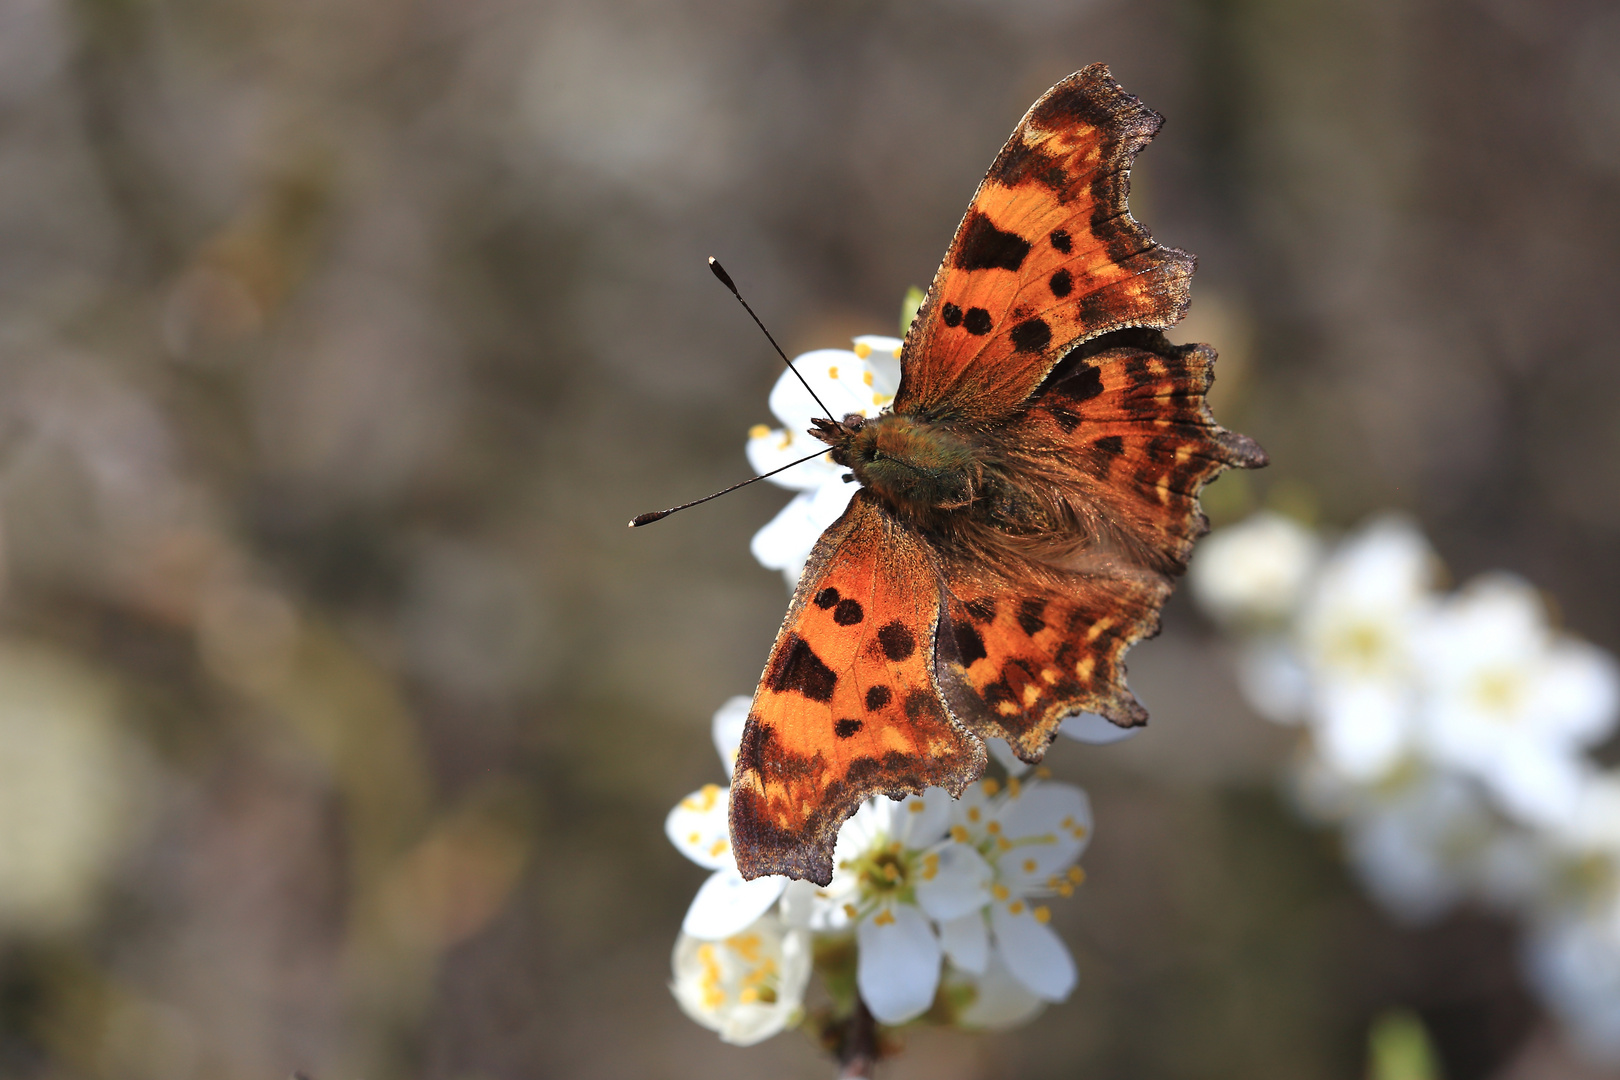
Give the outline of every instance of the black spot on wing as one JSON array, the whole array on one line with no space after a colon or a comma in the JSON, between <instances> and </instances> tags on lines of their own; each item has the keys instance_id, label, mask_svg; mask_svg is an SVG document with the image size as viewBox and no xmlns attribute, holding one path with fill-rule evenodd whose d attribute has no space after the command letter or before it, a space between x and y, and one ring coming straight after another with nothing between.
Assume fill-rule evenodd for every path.
<instances>
[{"instance_id":1,"label":"black spot on wing","mask_svg":"<svg viewBox=\"0 0 1620 1080\"><path fill-rule=\"evenodd\" d=\"M862 727L864 722L858 719L849 718L838 720L834 726L835 735L841 739L853 737Z\"/></svg>"},{"instance_id":2,"label":"black spot on wing","mask_svg":"<svg viewBox=\"0 0 1620 1080\"><path fill-rule=\"evenodd\" d=\"M888 705L892 697L892 693L889 687L882 685L874 685L866 691L864 700L866 708L870 711L878 711Z\"/></svg>"},{"instance_id":3,"label":"black spot on wing","mask_svg":"<svg viewBox=\"0 0 1620 1080\"><path fill-rule=\"evenodd\" d=\"M796 692L812 700L825 703L830 700L837 683L837 676L814 652L808 643L796 634L790 634L766 680L770 689L777 693Z\"/></svg>"},{"instance_id":4,"label":"black spot on wing","mask_svg":"<svg viewBox=\"0 0 1620 1080\"><path fill-rule=\"evenodd\" d=\"M1030 250L1030 243L1015 233L1004 231L995 226L981 211L973 210L969 214L963 228L961 242L953 258L954 266L969 271L991 269L1018 270Z\"/></svg>"},{"instance_id":5,"label":"black spot on wing","mask_svg":"<svg viewBox=\"0 0 1620 1080\"><path fill-rule=\"evenodd\" d=\"M942 321L948 326L953 328L961 324L963 317L963 310L957 305L947 301L942 307L941 311Z\"/></svg>"},{"instance_id":6,"label":"black spot on wing","mask_svg":"<svg viewBox=\"0 0 1620 1080\"><path fill-rule=\"evenodd\" d=\"M1049 235L1050 241L1055 249L1064 254L1069 254L1072 250L1072 240L1067 230L1059 228L1053 230Z\"/></svg>"},{"instance_id":7,"label":"black spot on wing","mask_svg":"<svg viewBox=\"0 0 1620 1080\"><path fill-rule=\"evenodd\" d=\"M838 625L845 626L857 625L864 620L864 609L858 601L853 599L844 599L839 601L833 611L833 619Z\"/></svg>"},{"instance_id":8,"label":"black spot on wing","mask_svg":"<svg viewBox=\"0 0 1620 1080\"><path fill-rule=\"evenodd\" d=\"M1123 438L1118 435L1110 435L1098 439L1092 444L1095 449L1104 454L1116 457L1123 453Z\"/></svg>"},{"instance_id":9,"label":"black spot on wing","mask_svg":"<svg viewBox=\"0 0 1620 1080\"><path fill-rule=\"evenodd\" d=\"M1061 384L1062 393L1071 400L1078 402L1084 402L1101 394L1104 389L1099 368L1089 365L1083 365Z\"/></svg>"},{"instance_id":10,"label":"black spot on wing","mask_svg":"<svg viewBox=\"0 0 1620 1080\"><path fill-rule=\"evenodd\" d=\"M1021 600L1017 621L1021 629L1028 635L1033 636L1047 626L1042 616L1046 606L1046 599L1037 597L1032 597Z\"/></svg>"},{"instance_id":11,"label":"black spot on wing","mask_svg":"<svg viewBox=\"0 0 1620 1080\"><path fill-rule=\"evenodd\" d=\"M990 596L984 596L966 602L962 605L973 619L979 622L988 622L994 618L996 610L996 604L994 598Z\"/></svg>"},{"instance_id":12,"label":"black spot on wing","mask_svg":"<svg viewBox=\"0 0 1620 1080\"><path fill-rule=\"evenodd\" d=\"M916 649L916 643L914 635L901 621L895 620L883 626L878 632L877 642L886 658L892 662L901 662L912 656Z\"/></svg>"},{"instance_id":13,"label":"black spot on wing","mask_svg":"<svg viewBox=\"0 0 1620 1080\"><path fill-rule=\"evenodd\" d=\"M827 587L818 592L814 598L815 605L824 610L835 606L839 601L840 595L837 589L832 587Z\"/></svg>"},{"instance_id":14,"label":"black spot on wing","mask_svg":"<svg viewBox=\"0 0 1620 1080\"><path fill-rule=\"evenodd\" d=\"M956 645L957 658L963 667L968 667L988 655L981 635L970 621L956 621L953 626L954 638Z\"/></svg>"},{"instance_id":15,"label":"black spot on wing","mask_svg":"<svg viewBox=\"0 0 1620 1080\"><path fill-rule=\"evenodd\" d=\"M1061 268L1053 274L1049 280L1049 287L1054 296L1060 299L1067 296L1072 291L1073 281L1070 271Z\"/></svg>"},{"instance_id":16,"label":"black spot on wing","mask_svg":"<svg viewBox=\"0 0 1620 1080\"><path fill-rule=\"evenodd\" d=\"M969 333L980 336L988 334L993 327L993 321L988 311L981 307L970 307L963 316L963 326Z\"/></svg>"},{"instance_id":17,"label":"black spot on wing","mask_svg":"<svg viewBox=\"0 0 1620 1080\"><path fill-rule=\"evenodd\" d=\"M1032 318L1015 325L1010 336L1016 352L1040 352L1050 343L1052 335L1049 325L1041 318Z\"/></svg>"}]
</instances>

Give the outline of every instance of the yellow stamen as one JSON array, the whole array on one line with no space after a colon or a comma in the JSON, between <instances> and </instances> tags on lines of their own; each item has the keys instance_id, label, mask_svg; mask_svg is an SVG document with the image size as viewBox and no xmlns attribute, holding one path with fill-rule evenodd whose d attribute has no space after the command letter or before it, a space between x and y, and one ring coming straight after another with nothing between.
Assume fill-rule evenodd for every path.
<instances>
[{"instance_id":1,"label":"yellow stamen","mask_svg":"<svg viewBox=\"0 0 1620 1080\"><path fill-rule=\"evenodd\" d=\"M880 926L893 924L896 921L892 913L889 909L884 909L877 913L873 918L873 923Z\"/></svg>"},{"instance_id":2,"label":"yellow stamen","mask_svg":"<svg viewBox=\"0 0 1620 1080\"><path fill-rule=\"evenodd\" d=\"M1052 774L1051 770L1047 767L1043 765L1038 767L1034 771L1034 775L1039 779L1045 780L1051 778Z\"/></svg>"},{"instance_id":3,"label":"yellow stamen","mask_svg":"<svg viewBox=\"0 0 1620 1080\"><path fill-rule=\"evenodd\" d=\"M728 847L728 841L724 839L718 839L710 847L709 851L711 856L717 856L723 853Z\"/></svg>"},{"instance_id":4,"label":"yellow stamen","mask_svg":"<svg viewBox=\"0 0 1620 1080\"><path fill-rule=\"evenodd\" d=\"M832 379L837 379L839 370L837 366L831 366L828 370L828 377Z\"/></svg>"},{"instance_id":5,"label":"yellow stamen","mask_svg":"<svg viewBox=\"0 0 1620 1080\"><path fill-rule=\"evenodd\" d=\"M950 834L952 839L957 842L966 844L970 842L970 835L965 827L960 825L956 825L951 828Z\"/></svg>"},{"instance_id":6,"label":"yellow stamen","mask_svg":"<svg viewBox=\"0 0 1620 1080\"><path fill-rule=\"evenodd\" d=\"M1012 902L1009 906L1009 913L1016 916L1022 914L1025 909L1025 904L1021 900Z\"/></svg>"},{"instance_id":7,"label":"yellow stamen","mask_svg":"<svg viewBox=\"0 0 1620 1080\"><path fill-rule=\"evenodd\" d=\"M1049 908L1044 905L1040 905L1033 909L1033 914L1037 921L1044 924L1050 922L1051 914Z\"/></svg>"},{"instance_id":8,"label":"yellow stamen","mask_svg":"<svg viewBox=\"0 0 1620 1080\"><path fill-rule=\"evenodd\" d=\"M1084 882L1086 876L1084 870L1078 866L1074 866L1069 869L1068 874L1069 880L1075 884L1080 884Z\"/></svg>"},{"instance_id":9,"label":"yellow stamen","mask_svg":"<svg viewBox=\"0 0 1620 1080\"><path fill-rule=\"evenodd\" d=\"M872 349L870 345L864 342L856 342L853 350L857 356L863 360L870 356Z\"/></svg>"},{"instance_id":10,"label":"yellow stamen","mask_svg":"<svg viewBox=\"0 0 1620 1080\"><path fill-rule=\"evenodd\" d=\"M997 849L1003 851L1010 850L1013 846L1012 842L1004 836L998 836L996 839Z\"/></svg>"},{"instance_id":11,"label":"yellow stamen","mask_svg":"<svg viewBox=\"0 0 1620 1080\"><path fill-rule=\"evenodd\" d=\"M741 1004L750 1004L756 1002L759 998L759 993L756 988L749 986L742 989L738 995L738 1002Z\"/></svg>"},{"instance_id":12,"label":"yellow stamen","mask_svg":"<svg viewBox=\"0 0 1620 1080\"><path fill-rule=\"evenodd\" d=\"M993 778L986 778L982 783L982 787L986 796L991 797L995 796L999 790L1000 786L997 780Z\"/></svg>"},{"instance_id":13,"label":"yellow stamen","mask_svg":"<svg viewBox=\"0 0 1620 1080\"><path fill-rule=\"evenodd\" d=\"M997 883L992 889L992 893L995 899L999 901L1005 901L1011 895L1006 886Z\"/></svg>"},{"instance_id":14,"label":"yellow stamen","mask_svg":"<svg viewBox=\"0 0 1620 1080\"><path fill-rule=\"evenodd\" d=\"M1038 866L1036 860L1032 859L1025 859L1022 865L1025 873L1034 873Z\"/></svg>"},{"instance_id":15,"label":"yellow stamen","mask_svg":"<svg viewBox=\"0 0 1620 1080\"><path fill-rule=\"evenodd\" d=\"M892 351L893 356L895 359L899 359L902 353L902 346L896 346Z\"/></svg>"},{"instance_id":16,"label":"yellow stamen","mask_svg":"<svg viewBox=\"0 0 1620 1080\"><path fill-rule=\"evenodd\" d=\"M978 807L970 807L967 812L967 816L970 822L978 823L982 815Z\"/></svg>"},{"instance_id":17,"label":"yellow stamen","mask_svg":"<svg viewBox=\"0 0 1620 1080\"><path fill-rule=\"evenodd\" d=\"M750 428L748 434L750 439L758 439L763 438L769 435L771 430L766 424L756 424Z\"/></svg>"},{"instance_id":18,"label":"yellow stamen","mask_svg":"<svg viewBox=\"0 0 1620 1080\"><path fill-rule=\"evenodd\" d=\"M847 917L853 919L858 916L858 912L854 905L849 903L844 903L843 909Z\"/></svg>"},{"instance_id":19,"label":"yellow stamen","mask_svg":"<svg viewBox=\"0 0 1620 1080\"><path fill-rule=\"evenodd\" d=\"M909 804L909 811L912 813L920 813L924 811L926 805L921 801L914 801Z\"/></svg>"},{"instance_id":20,"label":"yellow stamen","mask_svg":"<svg viewBox=\"0 0 1620 1080\"><path fill-rule=\"evenodd\" d=\"M992 835L1000 834L1001 829L1000 822L992 820L985 825L986 832Z\"/></svg>"},{"instance_id":21,"label":"yellow stamen","mask_svg":"<svg viewBox=\"0 0 1620 1080\"><path fill-rule=\"evenodd\" d=\"M871 387L874 383L874 374L870 371L868 371L863 374L863 381L866 386ZM870 349L868 348L868 353L870 353Z\"/></svg>"},{"instance_id":22,"label":"yellow stamen","mask_svg":"<svg viewBox=\"0 0 1620 1080\"><path fill-rule=\"evenodd\" d=\"M701 834L695 831L690 833L687 839L690 844L697 845L701 839Z\"/></svg>"},{"instance_id":23,"label":"yellow stamen","mask_svg":"<svg viewBox=\"0 0 1620 1080\"><path fill-rule=\"evenodd\" d=\"M1066 882L1062 882L1056 886L1056 890L1061 897L1072 897L1075 888L1070 884Z\"/></svg>"},{"instance_id":24,"label":"yellow stamen","mask_svg":"<svg viewBox=\"0 0 1620 1080\"><path fill-rule=\"evenodd\" d=\"M1021 793L1021 780L1017 777L1010 777L1008 781L1008 789L1010 797L1015 799L1019 797Z\"/></svg>"}]
</instances>

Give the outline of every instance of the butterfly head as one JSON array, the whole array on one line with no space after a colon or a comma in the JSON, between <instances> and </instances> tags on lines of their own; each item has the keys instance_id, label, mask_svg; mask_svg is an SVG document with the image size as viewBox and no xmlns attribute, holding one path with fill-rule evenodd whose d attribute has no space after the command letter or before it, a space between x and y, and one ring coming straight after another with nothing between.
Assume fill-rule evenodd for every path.
<instances>
[{"instance_id":1,"label":"butterfly head","mask_svg":"<svg viewBox=\"0 0 1620 1080\"><path fill-rule=\"evenodd\" d=\"M963 508L972 502L983 477L981 457L972 443L943 426L904 414L886 413L874 418L849 413L841 422L818 418L810 434L831 446L833 461L850 469L856 480L899 510L918 515Z\"/></svg>"}]
</instances>

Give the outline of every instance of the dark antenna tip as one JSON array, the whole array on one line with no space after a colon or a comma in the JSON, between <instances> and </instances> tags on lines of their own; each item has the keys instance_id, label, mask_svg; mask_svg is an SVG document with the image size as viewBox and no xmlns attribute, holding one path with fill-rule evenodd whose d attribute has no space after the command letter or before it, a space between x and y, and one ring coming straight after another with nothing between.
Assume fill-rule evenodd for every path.
<instances>
[{"instance_id":1,"label":"dark antenna tip","mask_svg":"<svg viewBox=\"0 0 1620 1080\"><path fill-rule=\"evenodd\" d=\"M787 366L794 374L829 420L833 418L831 412L821 400L804 376L792 363L748 303L741 295L736 285L715 257L711 256L706 259L711 270L718 279L739 301Z\"/></svg>"},{"instance_id":2,"label":"dark antenna tip","mask_svg":"<svg viewBox=\"0 0 1620 1080\"><path fill-rule=\"evenodd\" d=\"M735 295L739 295L737 287L727 272L715 257L711 256L708 259L708 265L716 277Z\"/></svg>"},{"instance_id":3,"label":"dark antenna tip","mask_svg":"<svg viewBox=\"0 0 1620 1080\"><path fill-rule=\"evenodd\" d=\"M662 511L648 512L637 516L628 523L631 528L640 527L657 521L669 515L673 511L667 510Z\"/></svg>"}]
</instances>

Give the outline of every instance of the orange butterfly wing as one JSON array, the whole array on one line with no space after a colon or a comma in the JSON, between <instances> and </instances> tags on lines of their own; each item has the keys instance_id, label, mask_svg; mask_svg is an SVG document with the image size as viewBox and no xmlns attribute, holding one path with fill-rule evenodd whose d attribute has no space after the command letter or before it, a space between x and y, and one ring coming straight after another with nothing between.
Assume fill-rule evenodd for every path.
<instances>
[{"instance_id":1,"label":"orange butterfly wing","mask_svg":"<svg viewBox=\"0 0 1620 1080\"><path fill-rule=\"evenodd\" d=\"M1130 162L1158 130L1163 119L1121 88L1098 63L1068 77L1042 96L1022 119L975 194L907 338L902 356L903 376L894 405L896 413L949 413L987 420L1005 416L1022 404L1072 344L1108 331L1130 326L1169 327L1185 313L1195 261L1190 254L1158 245L1126 207Z\"/></svg>"},{"instance_id":2,"label":"orange butterfly wing","mask_svg":"<svg viewBox=\"0 0 1620 1080\"><path fill-rule=\"evenodd\" d=\"M1207 523L1197 505L1198 489L1227 467L1263 466L1266 456L1252 440L1216 426L1205 401L1215 354L1205 345L1175 346L1154 331L1129 330L1096 340L1066 359L1019 423L1015 457L1080 510L1083 544L1009 567L960 550L944 552L944 575L950 594L938 648L937 677L955 717L979 735L1005 737L1023 760L1039 761L1063 717L1082 711L1097 712L1126 727L1146 722L1146 713L1125 686L1123 655L1134 643L1157 632L1159 610Z\"/></svg>"},{"instance_id":3,"label":"orange butterfly wing","mask_svg":"<svg viewBox=\"0 0 1620 1080\"><path fill-rule=\"evenodd\" d=\"M737 759L729 812L734 851L742 875L785 874L826 885L831 879L833 849L840 824L868 797L881 793L895 797L939 785L957 793L983 771L985 747L948 717L934 681L934 645L943 595L929 548L872 495L858 491L846 513L822 535L800 582L756 693Z\"/></svg>"}]
</instances>

